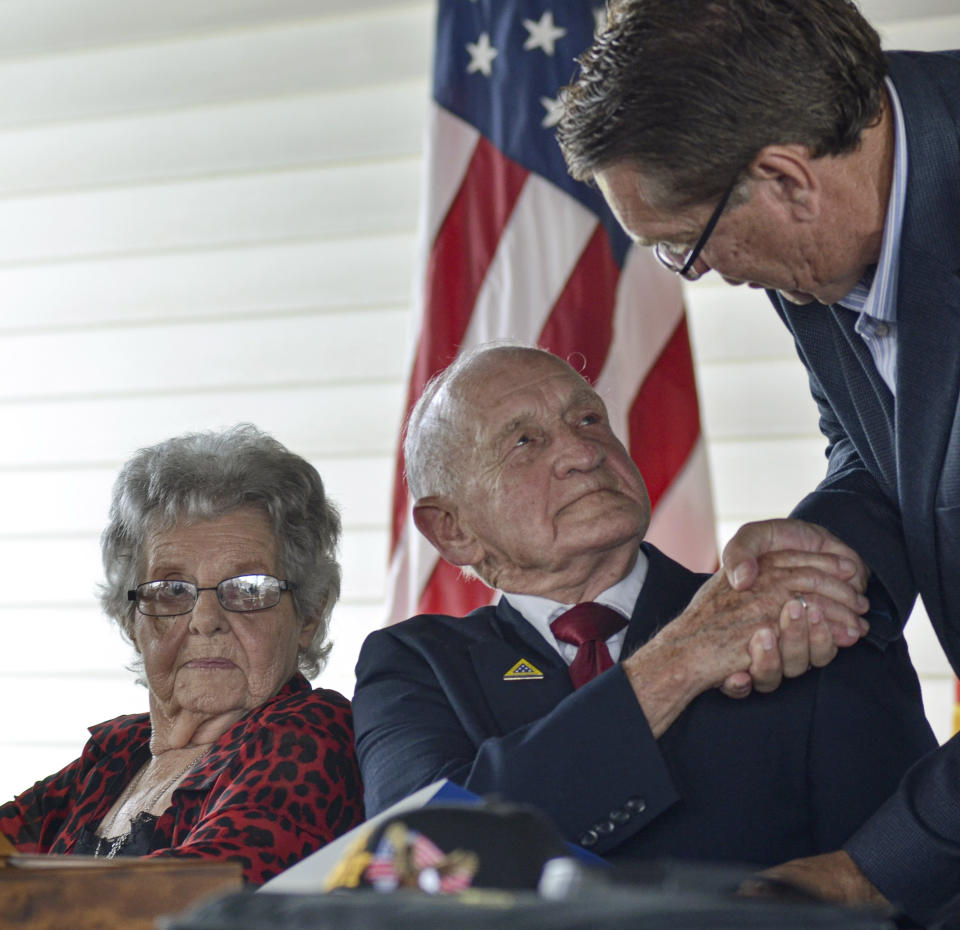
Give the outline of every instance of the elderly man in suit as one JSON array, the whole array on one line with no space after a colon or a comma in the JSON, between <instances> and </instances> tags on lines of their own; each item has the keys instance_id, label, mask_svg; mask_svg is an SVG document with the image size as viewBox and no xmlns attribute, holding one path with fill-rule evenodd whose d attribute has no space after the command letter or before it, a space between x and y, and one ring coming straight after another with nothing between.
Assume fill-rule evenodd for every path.
<instances>
[{"instance_id":1,"label":"elderly man in suit","mask_svg":"<svg viewBox=\"0 0 960 930\"><path fill-rule=\"evenodd\" d=\"M779 552L761 557L759 576L749 592L733 591L722 572L710 577L690 572L644 541L650 503L640 474L612 430L601 398L567 363L539 349L491 345L463 356L429 385L410 417L405 448L416 525L449 563L469 569L504 596L463 618L427 614L372 633L360 651L354 705L357 744L369 815L442 776L475 792L535 804L551 815L567 838L610 858L670 856L767 864L832 848L858 827L891 790L908 765L935 744L922 710L917 680L902 640L880 648L859 639L865 600L850 582L853 565L829 553ZM772 691L736 701L722 695L717 686L752 666ZM782 657L785 678L778 688L767 674ZM833 637L855 644L837 652Z\"/></svg>"},{"instance_id":2,"label":"elderly man in suit","mask_svg":"<svg viewBox=\"0 0 960 930\"><path fill-rule=\"evenodd\" d=\"M919 591L952 667L960 672L960 429L957 416L960 381L960 52L883 52L877 34L848 0L626 0L612 4L610 23L581 58L581 73L567 92L559 137L573 175L598 184L626 230L639 242L653 247L664 265L692 280L714 269L728 282L763 287L796 342L828 442L829 471L820 486L794 509L792 520L748 525L728 544L723 563L738 588L750 585L758 554L780 547L827 547L869 566L873 638L897 638ZM782 870L825 896L849 903L891 901L919 922L928 922L960 888L960 740L954 739L912 772L893 798L844 848L829 857Z\"/></svg>"}]
</instances>

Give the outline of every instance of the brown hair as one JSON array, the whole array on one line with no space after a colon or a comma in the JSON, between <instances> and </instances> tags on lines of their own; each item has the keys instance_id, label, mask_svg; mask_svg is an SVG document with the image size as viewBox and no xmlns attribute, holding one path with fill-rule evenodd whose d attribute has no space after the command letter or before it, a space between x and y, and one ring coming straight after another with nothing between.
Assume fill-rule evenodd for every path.
<instances>
[{"instance_id":1,"label":"brown hair","mask_svg":"<svg viewBox=\"0 0 960 930\"><path fill-rule=\"evenodd\" d=\"M850 0L618 0L608 5L608 25L579 59L580 73L564 92L565 108L557 133L571 175L589 181L598 170L621 161L631 162L658 187L665 206L681 207L715 198L743 172L765 145L795 143L807 146L815 157L840 154L857 148L862 130L879 118L886 65L877 34Z\"/></svg>"}]
</instances>

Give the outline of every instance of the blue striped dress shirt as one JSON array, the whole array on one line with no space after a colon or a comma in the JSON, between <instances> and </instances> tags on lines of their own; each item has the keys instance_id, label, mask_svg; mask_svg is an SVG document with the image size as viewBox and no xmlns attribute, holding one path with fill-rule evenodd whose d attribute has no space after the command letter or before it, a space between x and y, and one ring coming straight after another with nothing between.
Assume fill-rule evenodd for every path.
<instances>
[{"instance_id":1,"label":"blue striped dress shirt","mask_svg":"<svg viewBox=\"0 0 960 930\"><path fill-rule=\"evenodd\" d=\"M868 347L878 370L891 391L896 397L896 362L897 358L896 307L900 241L906 192L907 154L902 110L892 82L887 78L886 86L891 102L894 121L895 146L893 176L879 261L838 304L858 312L859 316L855 328Z\"/></svg>"}]
</instances>

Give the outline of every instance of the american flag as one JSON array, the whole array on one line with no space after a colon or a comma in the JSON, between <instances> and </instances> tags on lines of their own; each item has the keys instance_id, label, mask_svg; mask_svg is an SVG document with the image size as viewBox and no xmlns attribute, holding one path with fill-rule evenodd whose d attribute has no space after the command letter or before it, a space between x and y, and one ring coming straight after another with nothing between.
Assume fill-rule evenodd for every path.
<instances>
[{"instance_id":1,"label":"american flag","mask_svg":"<svg viewBox=\"0 0 960 930\"><path fill-rule=\"evenodd\" d=\"M417 342L413 353L406 408L408 412L429 379L463 351L495 338L511 338L540 345L573 363L605 398L613 425L644 475L655 511L647 538L691 568L709 570L716 566L715 530L705 450L701 434L694 373L679 278L659 267L649 250L633 247L595 189L569 178L553 129L559 118L559 91L574 75L574 58L588 46L603 17L602 7L583 2L532 0L439 0L421 235L424 243L415 299ZM426 611L460 615L491 600L491 591L441 560L413 526L401 452L397 456L392 522L389 623Z\"/></svg>"},{"instance_id":2,"label":"american flag","mask_svg":"<svg viewBox=\"0 0 960 930\"><path fill-rule=\"evenodd\" d=\"M409 830L400 822L389 827L379 842L369 864L364 871L364 878L378 891L391 892L402 886L411 888L414 881L423 890L429 893L454 894L468 889L477 870L479 858L476 853L455 850L449 856L429 838L418 831Z\"/></svg>"}]
</instances>

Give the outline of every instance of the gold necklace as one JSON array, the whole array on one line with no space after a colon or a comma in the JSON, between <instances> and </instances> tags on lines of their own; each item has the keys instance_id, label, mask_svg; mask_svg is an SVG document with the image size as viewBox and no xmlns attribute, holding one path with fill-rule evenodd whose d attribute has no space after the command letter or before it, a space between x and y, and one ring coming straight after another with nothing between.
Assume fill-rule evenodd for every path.
<instances>
[{"instance_id":1,"label":"gold necklace","mask_svg":"<svg viewBox=\"0 0 960 930\"><path fill-rule=\"evenodd\" d=\"M93 855L113 859L124 845L133 830L134 821L141 813L150 811L169 790L210 752L212 746L208 746L185 767L179 771L170 779L165 782L160 791L152 796L146 806L141 807L133 813L129 820L130 828L128 832L112 837L105 837L98 833L96 846ZM127 785L117 802L118 811L122 808L123 804L143 779L148 762Z\"/></svg>"},{"instance_id":2,"label":"gold necklace","mask_svg":"<svg viewBox=\"0 0 960 930\"><path fill-rule=\"evenodd\" d=\"M210 746L197 756L163 785L159 791L149 799L149 803L135 812L134 816L142 812L149 812L170 789L207 755L210 750Z\"/></svg>"},{"instance_id":3,"label":"gold necklace","mask_svg":"<svg viewBox=\"0 0 960 930\"><path fill-rule=\"evenodd\" d=\"M129 818L131 824L139 814L150 811L168 791L209 753L212 747L208 747L193 759L183 768L175 773L172 778L165 781L159 791L150 796L147 803L134 810ZM122 807L144 779L149 763L146 763L123 790L116 803L118 814ZM121 840L126 837L122 836Z\"/></svg>"}]
</instances>

